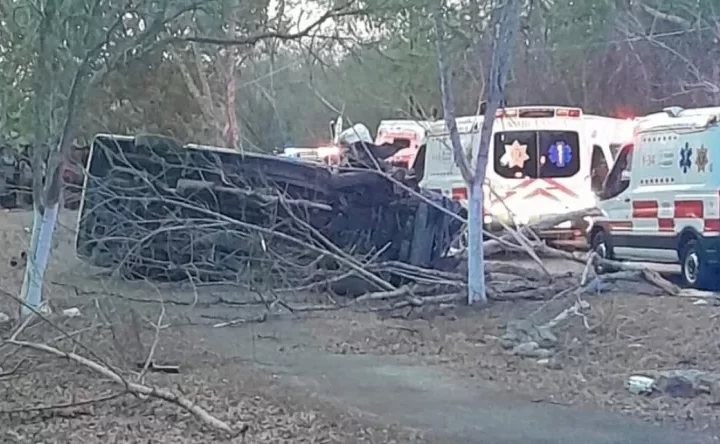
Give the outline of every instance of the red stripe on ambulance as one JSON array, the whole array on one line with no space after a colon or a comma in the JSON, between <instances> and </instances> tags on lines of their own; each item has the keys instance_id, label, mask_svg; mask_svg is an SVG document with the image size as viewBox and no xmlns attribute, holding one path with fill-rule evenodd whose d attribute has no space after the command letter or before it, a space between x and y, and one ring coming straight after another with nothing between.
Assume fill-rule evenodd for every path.
<instances>
[{"instance_id":1,"label":"red stripe on ambulance","mask_svg":"<svg viewBox=\"0 0 720 444\"><path fill-rule=\"evenodd\" d=\"M536 196L543 196L552 199L556 201L561 201L558 198L546 190L542 188L537 188L532 192L525 196L524 199L530 199Z\"/></svg>"},{"instance_id":2,"label":"red stripe on ambulance","mask_svg":"<svg viewBox=\"0 0 720 444\"><path fill-rule=\"evenodd\" d=\"M609 221L609 226L611 231L631 231L633 227L633 226L632 222L626 221Z\"/></svg>"},{"instance_id":3,"label":"red stripe on ambulance","mask_svg":"<svg viewBox=\"0 0 720 444\"><path fill-rule=\"evenodd\" d=\"M675 224L674 219L670 218L661 218L659 219L658 220L658 228L660 232L674 232L675 226Z\"/></svg>"},{"instance_id":4,"label":"red stripe on ambulance","mask_svg":"<svg viewBox=\"0 0 720 444\"><path fill-rule=\"evenodd\" d=\"M667 206L667 211L673 213L671 218L669 213L660 218L660 202L656 200L641 200L633 201L631 205L631 218L636 220L638 224L647 224L651 218L657 222L657 232L664 233L675 233L681 229L688 223L686 219L693 219L703 225L697 224L696 229L700 230L702 225L702 231L710 233L720 233L720 217L705 216L705 202L700 199L684 199L673 201L672 208ZM633 231L633 222L617 221L609 221L612 231ZM643 230L647 230L646 226Z\"/></svg>"},{"instance_id":5,"label":"red stripe on ambulance","mask_svg":"<svg viewBox=\"0 0 720 444\"><path fill-rule=\"evenodd\" d=\"M657 201L652 201L646 200L640 201L632 201L632 218L658 218L658 213L659 205Z\"/></svg>"},{"instance_id":6,"label":"red stripe on ambulance","mask_svg":"<svg viewBox=\"0 0 720 444\"><path fill-rule=\"evenodd\" d=\"M579 196L569 188L561 184L555 180L550 178L546 179L542 179L548 184L552 186L549 189L557 190L571 197L576 198Z\"/></svg>"},{"instance_id":7,"label":"red stripe on ambulance","mask_svg":"<svg viewBox=\"0 0 720 444\"><path fill-rule=\"evenodd\" d=\"M451 191L451 195L453 200L467 200L468 198L468 191L466 187L454 187Z\"/></svg>"},{"instance_id":8,"label":"red stripe on ambulance","mask_svg":"<svg viewBox=\"0 0 720 444\"><path fill-rule=\"evenodd\" d=\"M701 200L680 200L674 202L674 218L683 218L704 219L704 202Z\"/></svg>"},{"instance_id":9,"label":"red stripe on ambulance","mask_svg":"<svg viewBox=\"0 0 720 444\"><path fill-rule=\"evenodd\" d=\"M502 199L503 200L507 199L515 195L520 190L526 188L530 185L534 183L537 179L528 178L521 183L514 187L510 190L506 192Z\"/></svg>"},{"instance_id":10,"label":"red stripe on ambulance","mask_svg":"<svg viewBox=\"0 0 720 444\"><path fill-rule=\"evenodd\" d=\"M720 219L705 219L704 222L704 231L707 232L711 232L716 233L720 232Z\"/></svg>"}]
</instances>

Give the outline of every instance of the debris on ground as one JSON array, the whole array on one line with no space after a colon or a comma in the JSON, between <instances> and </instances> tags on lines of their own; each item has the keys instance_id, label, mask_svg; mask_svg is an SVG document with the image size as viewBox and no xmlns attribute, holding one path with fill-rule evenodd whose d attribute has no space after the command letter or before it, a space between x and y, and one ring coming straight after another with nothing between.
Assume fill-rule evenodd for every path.
<instances>
[{"instance_id":1,"label":"debris on ground","mask_svg":"<svg viewBox=\"0 0 720 444\"><path fill-rule=\"evenodd\" d=\"M550 327L543 325L534 325L530 320L513 320L507 324L505 333L501 338L501 345L507 349L512 349L512 353L522 356L539 358L546 357L540 355L552 355L551 350L557 345L558 339L552 331Z\"/></svg>"},{"instance_id":2,"label":"debris on ground","mask_svg":"<svg viewBox=\"0 0 720 444\"><path fill-rule=\"evenodd\" d=\"M651 394L656 390L655 381L654 379L644 376L636 375L632 375L628 380L626 384L627 389L632 393L642 395L647 395Z\"/></svg>"},{"instance_id":3,"label":"debris on ground","mask_svg":"<svg viewBox=\"0 0 720 444\"><path fill-rule=\"evenodd\" d=\"M72 318L81 316L82 314L79 308L75 307L72 307L67 309L63 309L62 314L63 316Z\"/></svg>"},{"instance_id":4,"label":"debris on ground","mask_svg":"<svg viewBox=\"0 0 720 444\"><path fill-rule=\"evenodd\" d=\"M676 369L672 370L656 370L639 372L631 377L629 381L644 381L647 386L650 380L651 391L656 391L664 395L675 398L692 398L701 395L710 395L713 399L713 403L720 402L720 373L704 371L696 369ZM636 391L630 390L636 393L643 394L648 393L645 391Z\"/></svg>"}]
</instances>

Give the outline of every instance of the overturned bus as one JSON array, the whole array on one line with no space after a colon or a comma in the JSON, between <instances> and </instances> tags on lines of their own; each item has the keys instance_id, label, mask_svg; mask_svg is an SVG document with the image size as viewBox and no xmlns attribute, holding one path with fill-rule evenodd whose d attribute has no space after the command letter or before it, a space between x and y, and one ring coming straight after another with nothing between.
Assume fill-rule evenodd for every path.
<instances>
[{"instance_id":1,"label":"overturned bus","mask_svg":"<svg viewBox=\"0 0 720 444\"><path fill-rule=\"evenodd\" d=\"M166 280L198 279L207 280L242 280L259 267L270 273L290 273L291 269L302 270L306 279L311 270L343 267L342 254L361 263L371 255L375 260L396 261L428 266L446 253L462 224L452 215L462 213L460 205L439 194L424 192L396 172L331 167L316 162L301 162L270 155L245 153L223 148L186 144L166 137L99 134L92 141L87 167L88 175L82 195L76 242L77 255L91 265L121 269L123 275Z\"/></svg>"}]
</instances>

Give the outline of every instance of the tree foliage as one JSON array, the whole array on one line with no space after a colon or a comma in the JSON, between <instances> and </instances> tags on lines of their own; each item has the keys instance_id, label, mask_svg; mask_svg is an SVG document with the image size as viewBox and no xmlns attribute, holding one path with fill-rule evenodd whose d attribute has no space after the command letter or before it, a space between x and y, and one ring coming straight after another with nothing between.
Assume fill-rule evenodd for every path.
<instances>
[{"instance_id":1,"label":"tree foliage","mask_svg":"<svg viewBox=\"0 0 720 444\"><path fill-rule=\"evenodd\" d=\"M301 38L264 40L230 47L222 42L258 34L297 34L301 29L297 6L287 2L217 0L197 5L187 2L144 1L125 4L101 0L45 1L42 15L26 0L0 0L0 79L6 87L0 88L0 133L7 138L9 134L32 134L39 124L33 104L42 101L48 135L58 133L67 106L74 73L85 65L84 81L102 80L86 94L90 104L78 119L80 135L87 138L96 132L158 132L197 142L216 143L225 126L229 66L234 60L234 112L244 148L267 150L287 144L316 144L328 140L328 121L342 111L351 121L362 121L372 128L381 118L422 118L441 108L429 3L392 0L368 0L350 6L362 9L363 14L341 15ZM578 105L590 112L607 114L648 112L667 105L700 106L720 100L719 9L711 0L691 1L644 0L637 3L617 0L527 0L522 3L521 29L507 88L509 104L545 103ZM446 18L449 40L447 54L459 115L473 113L484 96L490 49L487 25L493 3L474 0L453 1ZM34 69L44 40L52 54L42 81ZM197 88L206 95L194 94L183 69L189 72ZM318 9L334 7L321 1Z\"/></svg>"}]
</instances>

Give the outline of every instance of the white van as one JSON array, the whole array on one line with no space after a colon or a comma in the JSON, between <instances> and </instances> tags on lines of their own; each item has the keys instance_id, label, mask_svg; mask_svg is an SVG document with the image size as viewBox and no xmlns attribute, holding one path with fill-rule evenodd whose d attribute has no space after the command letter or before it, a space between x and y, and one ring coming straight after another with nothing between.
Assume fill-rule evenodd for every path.
<instances>
[{"instance_id":1,"label":"white van","mask_svg":"<svg viewBox=\"0 0 720 444\"><path fill-rule=\"evenodd\" d=\"M623 144L632 137L634 121L589 115L585 115L581 109L556 106L525 106L499 109L492 129L486 178L484 221L486 228L495 229L500 221L510 225L523 225L542 217L593 207L596 203L596 193L600 191L604 178L615 160L610 146ZM454 161L445 122L437 122L430 128L425 156L425 165L421 186L434 190L464 202L467 198L466 186ZM579 219L540 233L543 238L584 243L591 220ZM461 141L467 152L478 147L483 116L457 118Z\"/></svg>"},{"instance_id":2,"label":"white van","mask_svg":"<svg viewBox=\"0 0 720 444\"><path fill-rule=\"evenodd\" d=\"M680 264L683 283L698 288L711 288L720 282L720 197L720 174L713 172L716 147L720 142L720 107L683 110L673 106L662 113L650 115L639 120L633 142L624 146L605 182L599 206L603 216L597 219L591 231L593 249L602 257L619 260L656 262Z\"/></svg>"}]
</instances>

